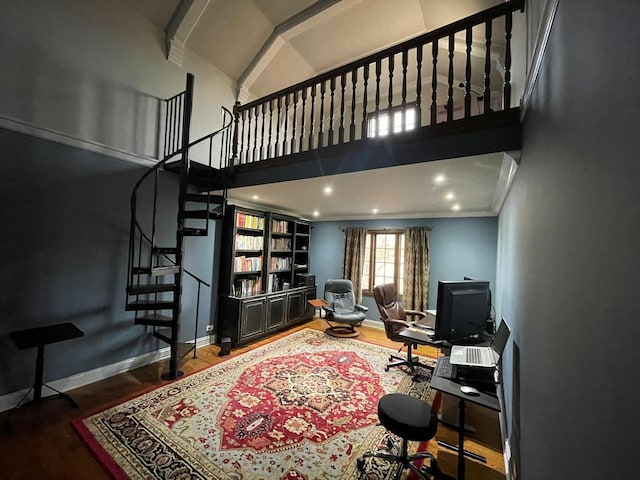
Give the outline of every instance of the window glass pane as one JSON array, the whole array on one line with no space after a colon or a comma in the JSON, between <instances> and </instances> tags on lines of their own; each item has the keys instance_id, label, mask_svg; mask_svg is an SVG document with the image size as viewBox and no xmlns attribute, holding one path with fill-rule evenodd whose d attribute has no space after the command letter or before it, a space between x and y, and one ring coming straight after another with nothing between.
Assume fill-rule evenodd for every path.
<instances>
[{"instance_id":1,"label":"window glass pane","mask_svg":"<svg viewBox=\"0 0 640 480\"><path fill-rule=\"evenodd\" d=\"M368 136L373 139L376 135L376 127L377 123L376 121L376 117L372 117L369 121L369 127Z\"/></svg>"},{"instance_id":2,"label":"window glass pane","mask_svg":"<svg viewBox=\"0 0 640 480\"><path fill-rule=\"evenodd\" d=\"M402 111L396 111L394 114L394 119L393 132L396 133L400 132L403 130Z\"/></svg>"},{"instance_id":3,"label":"window glass pane","mask_svg":"<svg viewBox=\"0 0 640 480\"><path fill-rule=\"evenodd\" d=\"M380 114L378 118L379 122L379 127L378 132L379 136L386 136L389 132L389 118L388 114Z\"/></svg>"},{"instance_id":4,"label":"window glass pane","mask_svg":"<svg viewBox=\"0 0 640 480\"><path fill-rule=\"evenodd\" d=\"M415 128L416 118L416 109L412 108L405 111L405 130L412 130Z\"/></svg>"}]
</instances>

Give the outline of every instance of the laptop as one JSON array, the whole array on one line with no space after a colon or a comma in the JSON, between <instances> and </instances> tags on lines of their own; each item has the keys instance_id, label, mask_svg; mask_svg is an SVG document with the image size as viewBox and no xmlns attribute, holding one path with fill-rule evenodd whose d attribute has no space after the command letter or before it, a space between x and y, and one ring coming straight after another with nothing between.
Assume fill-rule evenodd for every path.
<instances>
[{"instance_id":1,"label":"laptop","mask_svg":"<svg viewBox=\"0 0 640 480\"><path fill-rule=\"evenodd\" d=\"M455 345L451 348L450 363L453 365L488 368L494 368L497 364L503 352L510 334L510 330L505 320L503 319L489 346L484 347Z\"/></svg>"}]
</instances>

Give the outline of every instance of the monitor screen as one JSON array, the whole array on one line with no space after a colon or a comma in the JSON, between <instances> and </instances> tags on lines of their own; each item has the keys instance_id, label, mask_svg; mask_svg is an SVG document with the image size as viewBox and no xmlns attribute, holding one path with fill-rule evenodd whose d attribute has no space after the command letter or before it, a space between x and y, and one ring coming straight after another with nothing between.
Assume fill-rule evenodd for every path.
<instances>
[{"instance_id":1,"label":"monitor screen","mask_svg":"<svg viewBox=\"0 0 640 480\"><path fill-rule=\"evenodd\" d=\"M452 342L464 340L484 332L491 314L490 285L488 281L464 280L466 281L439 281L438 286L437 307L434 340L444 340Z\"/></svg>"}]
</instances>

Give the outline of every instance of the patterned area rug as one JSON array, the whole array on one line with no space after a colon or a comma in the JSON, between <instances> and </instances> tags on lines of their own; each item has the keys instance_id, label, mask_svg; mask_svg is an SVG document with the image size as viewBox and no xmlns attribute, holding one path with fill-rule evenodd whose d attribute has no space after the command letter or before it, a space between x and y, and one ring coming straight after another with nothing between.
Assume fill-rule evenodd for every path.
<instances>
[{"instance_id":1,"label":"patterned area rug","mask_svg":"<svg viewBox=\"0 0 640 480\"><path fill-rule=\"evenodd\" d=\"M356 460L367 450L388 448L389 434L377 424L377 400L386 393L401 392L420 397L431 404L435 395L426 382L413 382L410 375L398 368L383 371L393 350L353 339L335 338L315 330L305 329L171 383L82 420L74 421L74 426L105 468L115 479L341 479L385 479L392 475L384 462L369 458L363 473L357 469Z\"/></svg>"}]
</instances>

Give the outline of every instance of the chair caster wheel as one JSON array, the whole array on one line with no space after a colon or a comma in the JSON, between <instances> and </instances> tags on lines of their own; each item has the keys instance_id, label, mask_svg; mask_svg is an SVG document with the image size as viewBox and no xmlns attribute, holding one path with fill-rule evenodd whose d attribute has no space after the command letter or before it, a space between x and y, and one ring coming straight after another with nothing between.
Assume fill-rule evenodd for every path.
<instances>
[{"instance_id":1,"label":"chair caster wheel","mask_svg":"<svg viewBox=\"0 0 640 480\"><path fill-rule=\"evenodd\" d=\"M389 367L385 367L385 372L388 372L389 371Z\"/></svg>"},{"instance_id":2,"label":"chair caster wheel","mask_svg":"<svg viewBox=\"0 0 640 480\"><path fill-rule=\"evenodd\" d=\"M363 459L362 458L358 458L356 462L357 463L357 467L360 472L363 472L364 470L365 463Z\"/></svg>"}]
</instances>

